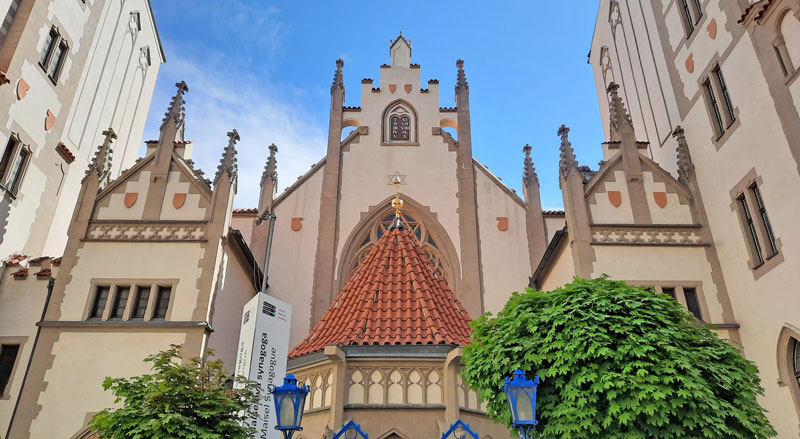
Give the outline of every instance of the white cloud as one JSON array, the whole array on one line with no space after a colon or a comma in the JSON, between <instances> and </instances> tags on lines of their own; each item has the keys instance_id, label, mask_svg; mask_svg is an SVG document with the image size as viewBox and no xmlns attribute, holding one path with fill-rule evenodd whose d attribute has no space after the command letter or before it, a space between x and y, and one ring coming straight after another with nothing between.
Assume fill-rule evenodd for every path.
<instances>
[{"instance_id":1,"label":"white cloud","mask_svg":"<svg viewBox=\"0 0 800 439\"><path fill-rule=\"evenodd\" d=\"M235 207L256 207L260 188L259 183L268 154L268 144L275 143L278 147L279 193L324 156L327 142L325 122L314 120L305 109L298 96L302 94L302 90L292 90L290 86L274 84L248 71L232 66L223 55L205 53L204 60L175 50L161 72L148 123L147 136L155 138L163 115L175 90L174 83L184 79L191 90L186 95L186 139L194 141L193 159L196 166L205 171L205 177L213 179L222 151L228 140L226 133L235 127L242 138L237 145L239 172L238 191L235 201Z\"/></svg>"}]
</instances>

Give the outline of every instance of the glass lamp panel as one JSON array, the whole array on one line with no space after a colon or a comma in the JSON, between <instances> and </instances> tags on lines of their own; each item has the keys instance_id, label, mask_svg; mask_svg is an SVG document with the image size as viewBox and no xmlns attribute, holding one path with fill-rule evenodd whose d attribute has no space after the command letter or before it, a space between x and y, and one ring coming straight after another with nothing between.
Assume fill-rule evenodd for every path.
<instances>
[{"instance_id":1,"label":"glass lamp panel","mask_svg":"<svg viewBox=\"0 0 800 439\"><path fill-rule=\"evenodd\" d=\"M530 397L527 391L522 389L518 389L516 393L517 399L516 397L517 419L515 420L524 422L529 421L533 421L533 409Z\"/></svg>"},{"instance_id":2,"label":"glass lamp panel","mask_svg":"<svg viewBox=\"0 0 800 439\"><path fill-rule=\"evenodd\" d=\"M295 408L291 396L284 394L279 397L280 401L279 426L284 427L289 427L294 425L294 412Z\"/></svg>"},{"instance_id":3,"label":"glass lamp panel","mask_svg":"<svg viewBox=\"0 0 800 439\"><path fill-rule=\"evenodd\" d=\"M297 421L296 425L301 427L302 423L302 417L304 413L305 406L305 402L307 394L300 393L298 396L299 400L297 417Z\"/></svg>"}]
</instances>

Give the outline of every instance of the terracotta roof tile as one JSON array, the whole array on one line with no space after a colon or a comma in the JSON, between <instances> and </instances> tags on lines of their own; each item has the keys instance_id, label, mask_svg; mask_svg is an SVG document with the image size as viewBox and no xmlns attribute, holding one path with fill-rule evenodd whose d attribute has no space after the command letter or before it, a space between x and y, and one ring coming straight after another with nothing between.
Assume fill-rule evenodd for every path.
<instances>
[{"instance_id":1,"label":"terracotta roof tile","mask_svg":"<svg viewBox=\"0 0 800 439\"><path fill-rule=\"evenodd\" d=\"M352 275L340 293L304 341L294 348L288 356L295 357L322 350L327 345L375 345L446 344L463 346L470 343L470 318L466 311L443 279L439 278L413 235L404 227L395 227L381 237Z\"/></svg>"},{"instance_id":2,"label":"terracotta roof tile","mask_svg":"<svg viewBox=\"0 0 800 439\"><path fill-rule=\"evenodd\" d=\"M48 256L39 256L41 257L34 258L29 261L29 264L36 264L40 263L45 260L51 258Z\"/></svg>"},{"instance_id":3,"label":"terracotta roof tile","mask_svg":"<svg viewBox=\"0 0 800 439\"><path fill-rule=\"evenodd\" d=\"M15 254L10 257L3 262L7 265L13 265L18 264L26 259L27 259L27 255L17 254Z\"/></svg>"},{"instance_id":4,"label":"terracotta roof tile","mask_svg":"<svg viewBox=\"0 0 800 439\"><path fill-rule=\"evenodd\" d=\"M48 268L40 271L34 274L38 277L49 277L53 274L52 273L51 269Z\"/></svg>"},{"instance_id":5,"label":"terracotta roof tile","mask_svg":"<svg viewBox=\"0 0 800 439\"><path fill-rule=\"evenodd\" d=\"M27 268L23 268L14 273L11 275L17 278L24 277L28 275L28 270Z\"/></svg>"},{"instance_id":6,"label":"terracotta roof tile","mask_svg":"<svg viewBox=\"0 0 800 439\"><path fill-rule=\"evenodd\" d=\"M234 208L232 212L233 215L255 215L259 212L257 208Z\"/></svg>"}]
</instances>

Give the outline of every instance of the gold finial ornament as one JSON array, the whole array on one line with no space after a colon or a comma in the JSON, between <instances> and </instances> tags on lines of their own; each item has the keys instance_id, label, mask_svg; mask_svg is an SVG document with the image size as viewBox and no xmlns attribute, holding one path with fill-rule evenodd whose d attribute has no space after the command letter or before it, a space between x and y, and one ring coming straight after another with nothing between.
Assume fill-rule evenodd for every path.
<instances>
[{"instance_id":1,"label":"gold finial ornament","mask_svg":"<svg viewBox=\"0 0 800 439\"><path fill-rule=\"evenodd\" d=\"M392 201L392 206L395 210L395 218L398 219L400 218L400 213L403 206L403 200L399 197L399 193L400 192L396 193L395 197Z\"/></svg>"},{"instance_id":2,"label":"gold finial ornament","mask_svg":"<svg viewBox=\"0 0 800 439\"><path fill-rule=\"evenodd\" d=\"M399 186L405 184L406 175L400 175L399 171L394 174L388 176L389 180L388 184L395 186L396 192L395 197L392 201L391 205L395 210L395 218L398 219L400 218L400 212L403 206L403 200L399 196Z\"/></svg>"}]
</instances>

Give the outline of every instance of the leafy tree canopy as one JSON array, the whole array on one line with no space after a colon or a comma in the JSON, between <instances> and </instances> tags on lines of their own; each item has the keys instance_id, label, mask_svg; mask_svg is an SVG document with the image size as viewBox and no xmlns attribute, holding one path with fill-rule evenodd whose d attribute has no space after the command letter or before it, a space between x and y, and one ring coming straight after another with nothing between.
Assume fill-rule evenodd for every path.
<instances>
[{"instance_id":1,"label":"leafy tree canopy","mask_svg":"<svg viewBox=\"0 0 800 439\"><path fill-rule=\"evenodd\" d=\"M106 378L102 386L107 390L111 390L116 397L115 403L123 403L118 409L106 409L95 415L90 423L90 427L100 438L115 439L239 439L250 438L256 432L251 428L243 426L243 421L254 413L257 401L257 383L237 378L237 388L229 389L230 379L221 360L209 360L193 359L187 363L182 362L179 345L172 345L169 349L148 357L143 360L152 364L153 373L131 378ZM208 350L207 355L212 355L213 351Z\"/></svg>"},{"instance_id":2,"label":"leafy tree canopy","mask_svg":"<svg viewBox=\"0 0 800 439\"><path fill-rule=\"evenodd\" d=\"M776 435L756 399L763 392L755 365L741 356L738 350L720 338L709 327L698 327L696 320L671 297L603 278L590 280L576 279L570 284L547 293L529 290L524 294L515 293L497 317L485 316L474 321L473 343L465 348L463 378L487 400L489 413L497 421L510 425L511 418L505 396L500 389L504 378L518 368L540 377L537 405L538 431L542 437L563 439L632 438L650 439L667 438L760 439Z\"/></svg>"}]
</instances>

